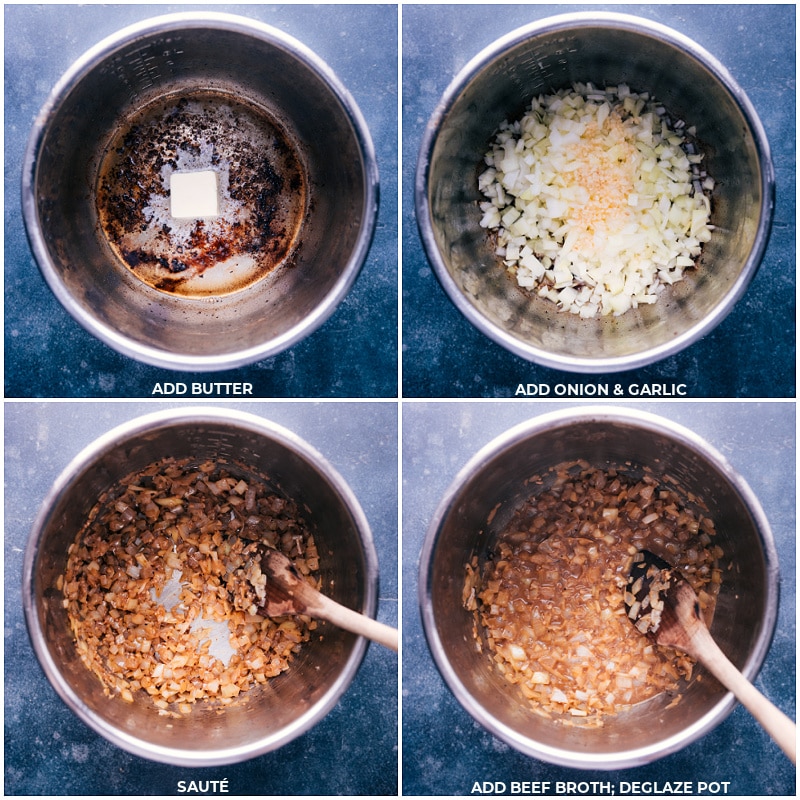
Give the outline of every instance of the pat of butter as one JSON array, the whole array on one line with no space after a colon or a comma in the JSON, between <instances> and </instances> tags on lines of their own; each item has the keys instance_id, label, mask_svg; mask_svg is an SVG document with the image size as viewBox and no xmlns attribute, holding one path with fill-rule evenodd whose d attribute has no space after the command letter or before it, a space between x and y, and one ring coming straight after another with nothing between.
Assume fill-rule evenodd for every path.
<instances>
[{"instance_id":1,"label":"pat of butter","mask_svg":"<svg viewBox=\"0 0 800 800\"><path fill-rule=\"evenodd\" d=\"M217 174L211 170L186 172L173 172L170 176L170 213L173 218L193 218L211 217L219 215L218 203Z\"/></svg>"}]
</instances>

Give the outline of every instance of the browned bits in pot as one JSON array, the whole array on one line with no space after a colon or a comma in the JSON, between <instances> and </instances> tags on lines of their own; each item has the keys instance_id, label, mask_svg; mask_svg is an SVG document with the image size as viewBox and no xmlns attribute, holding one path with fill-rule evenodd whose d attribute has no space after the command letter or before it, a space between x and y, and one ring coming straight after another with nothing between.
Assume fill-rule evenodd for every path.
<instances>
[{"instance_id":1,"label":"browned bits in pot","mask_svg":"<svg viewBox=\"0 0 800 800\"><path fill-rule=\"evenodd\" d=\"M224 463L167 459L129 476L102 494L70 549L63 585L64 602L78 652L88 668L102 681L107 693L131 701L140 696L147 696L166 714L187 714L198 700L223 707L289 668L291 661L317 624L305 616L270 619L235 609L233 595L250 568L255 542L264 542L290 557L298 571L318 588L318 557L314 540L295 503L271 490L266 481ZM227 625L228 663L213 653L211 628Z\"/></svg>"},{"instance_id":2,"label":"browned bits in pot","mask_svg":"<svg viewBox=\"0 0 800 800\"><path fill-rule=\"evenodd\" d=\"M307 181L299 150L281 126L265 110L228 95L204 91L168 97L145 107L123 125L107 148L97 186L98 215L103 232L122 263L138 278L160 291L194 297L226 294L248 286L292 259L307 207ZM217 176L219 215L200 219L172 218L170 208L170 177L173 172L213 171Z\"/></svg>"},{"instance_id":3,"label":"browned bits in pot","mask_svg":"<svg viewBox=\"0 0 800 800\"><path fill-rule=\"evenodd\" d=\"M537 487L500 533L490 558L481 569L476 556L468 566L463 601L476 615L476 638L506 679L518 687L535 712L543 716L602 725L602 716L615 713L663 692L678 693L682 679L691 679L693 660L669 648L658 647L635 629L625 610L624 590L633 555L642 548L649 549L677 567L697 592L705 614L710 620L722 575L715 565L723 553L713 542L715 528L694 497L691 503L668 477L658 480L648 472L635 476L613 468L599 469L582 462L557 467L548 474L532 480Z\"/></svg>"}]
</instances>

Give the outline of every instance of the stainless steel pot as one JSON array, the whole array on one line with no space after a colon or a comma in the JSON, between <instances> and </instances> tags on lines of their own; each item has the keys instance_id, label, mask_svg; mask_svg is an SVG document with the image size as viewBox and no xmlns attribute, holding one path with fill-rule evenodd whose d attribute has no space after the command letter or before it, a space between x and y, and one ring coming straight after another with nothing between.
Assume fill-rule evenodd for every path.
<instances>
[{"instance_id":1,"label":"stainless steel pot","mask_svg":"<svg viewBox=\"0 0 800 800\"><path fill-rule=\"evenodd\" d=\"M524 480L564 461L581 458L598 467L615 465L650 466L656 475L668 474L706 503L717 527L717 542L734 569L725 571L711 632L723 651L750 680L756 676L770 646L777 617L779 582L777 557L768 520L749 487L720 454L690 431L651 414L608 407L590 407L542 415L512 429L479 451L457 475L441 502L430 525L421 554L419 596L424 631L436 665L458 701L487 730L521 752L551 763L582 769L619 769L644 764L680 749L704 735L722 721L735 706L735 698L710 677L687 686L680 702L670 707L671 698L661 696L605 720L603 728L568 725L533 714L484 653L476 651L472 614L461 605L466 566L473 554L484 557L496 534L530 491Z\"/></svg>"},{"instance_id":2,"label":"stainless steel pot","mask_svg":"<svg viewBox=\"0 0 800 800\"><path fill-rule=\"evenodd\" d=\"M173 369L198 371L229 369L272 356L314 331L330 316L352 286L368 253L376 221L378 202L378 173L371 138L358 107L330 68L300 42L270 26L229 14L190 12L154 18L125 29L96 45L74 64L55 87L33 126L23 166L23 213L33 252L47 283L70 314L90 332L121 353L144 362ZM273 272L245 289L208 297L182 297L160 291L142 282L119 256L98 218L98 189L103 159L119 131L133 124L142 110L163 101L176 103L196 92L211 92L248 105L282 128L304 170L308 194L295 247Z\"/></svg>"},{"instance_id":3,"label":"stainless steel pot","mask_svg":"<svg viewBox=\"0 0 800 800\"><path fill-rule=\"evenodd\" d=\"M270 477L276 486L308 508L307 517L319 549L321 578L335 600L373 617L377 606L377 560L367 519L348 486L320 454L289 431L253 415L221 409L188 408L143 416L108 432L78 455L59 477L44 502L31 531L24 561L23 604L32 644L47 677L61 698L86 724L118 746L140 756L165 763L196 767L234 763L279 748L316 724L333 708L356 674L365 653L366 640L320 622L324 635L306 643L288 670L253 692L247 703L226 708L223 714L199 703L188 716L175 719L158 715L158 710L146 697L131 703L105 696L100 680L85 667L76 650L56 582L66 567L67 551L101 492L130 472L165 457L228 458Z\"/></svg>"},{"instance_id":4,"label":"stainless steel pot","mask_svg":"<svg viewBox=\"0 0 800 800\"><path fill-rule=\"evenodd\" d=\"M727 70L712 56L690 39L661 25L627 15L589 12L555 16L513 31L478 54L457 75L436 107L423 136L416 176L417 223L432 267L452 302L476 328L514 354L548 367L584 373L612 372L644 366L679 351L713 329L727 315L748 286L759 265L767 242L774 202L774 177L767 139L753 106ZM575 82L592 82L599 86L626 83L634 90L650 92L676 117L693 126L704 149L708 171L718 183L713 196L712 224L717 227L712 240L705 246L699 270L668 290L657 303L616 317L587 320L557 310L554 303L519 289L498 261L485 230L481 228L477 179L488 146L501 122L521 117L533 97L569 87Z\"/></svg>"}]
</instances>

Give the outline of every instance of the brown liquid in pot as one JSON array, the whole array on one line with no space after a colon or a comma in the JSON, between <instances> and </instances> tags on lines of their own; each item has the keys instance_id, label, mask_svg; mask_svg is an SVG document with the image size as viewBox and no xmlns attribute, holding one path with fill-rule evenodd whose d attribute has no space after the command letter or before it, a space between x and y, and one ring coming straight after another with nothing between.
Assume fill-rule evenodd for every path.
<instances>
[{"instance_id":1,"label":"brown liquid in pot","mask_svg":"<svg viewBox=\"0 0 800 800\"><path fill-rule=\"evenodd\" d=\"M261 108L226 94L200 91L161 99L145 107L120 128L107 149L100 172L97 190L98 215L102 229L116 254L132 273L157 290L189 297L220 296L248 287L291 258L297 244L307 205L307 182L302 160L295 145L279 124ZM169 190L171 172L213 169L217 175L219 215L202 219L175 219L171 217Z\"/></svg>"}]
</instances>

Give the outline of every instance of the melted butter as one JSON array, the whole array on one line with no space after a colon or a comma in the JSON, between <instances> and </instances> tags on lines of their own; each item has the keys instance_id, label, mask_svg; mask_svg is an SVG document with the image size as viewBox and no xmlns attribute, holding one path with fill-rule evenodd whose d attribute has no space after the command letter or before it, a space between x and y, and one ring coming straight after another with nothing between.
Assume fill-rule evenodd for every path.
<instances>
[{"instance_id":1,"label":"melted butter","mask_svg":"<svg viewBox=\"0 0 800 800\"><path fill-rule=\"evenodd\" d=\"M122 264L144 282L158 290L188 297L220 296L248 287L291 259L298 241L307 205L306 176L298 151L286 132L264 110L226 95L202 92L164 99L145 107L119 129L104 158L97 189L98 214L103 231ZM218 215L201 218L174 218L170 209L170 180L175 172L214 171L218 186Z\"/></svg>"}]
</instances>

